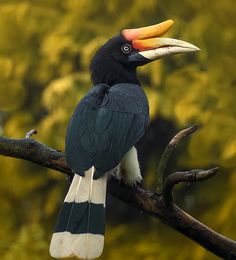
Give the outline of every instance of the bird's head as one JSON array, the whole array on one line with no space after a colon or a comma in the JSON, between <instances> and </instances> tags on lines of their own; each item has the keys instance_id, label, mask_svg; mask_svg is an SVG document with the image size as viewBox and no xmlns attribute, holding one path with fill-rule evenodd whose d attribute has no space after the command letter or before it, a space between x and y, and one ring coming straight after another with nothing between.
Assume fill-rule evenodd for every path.
<instances>
[{"instance_id":1,"label":"bird's head","mask_svg":"<svg viewBox=\"0 0 236 260\"><path fill-rule=\"evenodd\" d=\"M123 83L127 82L132 83L139 83L136 74L136 68L158 59L180 53L193 52L201 50L194 45L184 41L170 38L162 38L163 35L170 29L173 24L173 20L168 20L155 25L134 29L123 29L119 35L114 37L109 40L98 50L93 58L90 66L92 79L94 84L104 83L111 85L118 83Z\"/></svg>"}]
</instances>

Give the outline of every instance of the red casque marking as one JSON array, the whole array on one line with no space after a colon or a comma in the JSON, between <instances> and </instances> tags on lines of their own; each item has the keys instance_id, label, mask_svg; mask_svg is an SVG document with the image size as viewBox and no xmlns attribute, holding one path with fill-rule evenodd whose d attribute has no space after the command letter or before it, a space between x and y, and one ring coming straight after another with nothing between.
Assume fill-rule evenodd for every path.
<instances>
[{"instance_id":1,"label":"red casque marking","mask_svg":"<svg viewBox=\"0 0 236 260\"><path fill-rule=\"evenodd\" d=\"M138 38L138 31L135 29L124 29L122 32L123 37L127 40L129 41L133 41L133 40Z\"/></svg>"}]
</instances>

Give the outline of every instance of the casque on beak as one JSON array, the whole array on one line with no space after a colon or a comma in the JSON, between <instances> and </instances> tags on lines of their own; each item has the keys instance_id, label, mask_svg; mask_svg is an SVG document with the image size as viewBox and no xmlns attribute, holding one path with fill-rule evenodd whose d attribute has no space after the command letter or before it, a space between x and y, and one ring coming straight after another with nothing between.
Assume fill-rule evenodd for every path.
<instances>
[{"instance_id":1,"label":"casque on beak","mask_svg":"<svg viewBox=\"0 0 236 260\"><path fill-rule=\"evenodd\" d=\"M124 29L121 33L123 37L127 40L131 42L134 49L138 50L138 52L132 53L129 57L129 62L135 62L139 65L143 65L154 60L159 59L163 57L181 53L192 52L199 51L200 49L194 45L184 41L170 38L161 38L161 36L165 34L172 26L174 22L172 20L168 20L161 23L155 25L134 29Z\"/></svg>"}]
</instances>

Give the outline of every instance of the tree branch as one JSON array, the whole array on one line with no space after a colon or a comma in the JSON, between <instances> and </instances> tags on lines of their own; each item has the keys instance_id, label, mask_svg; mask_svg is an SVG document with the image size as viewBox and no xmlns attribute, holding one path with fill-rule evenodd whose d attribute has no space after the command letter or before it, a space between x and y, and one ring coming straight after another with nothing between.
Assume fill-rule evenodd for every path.
<instances>
[{"instance_id":1,"label":"tree branch","mask_svg":"<svg viewBox=\"0 0 236 260\"><path fill-rule=\"evenodd\" d=\"M219 168L220 167L215 167L208 170L201 170L197 169L184 172L177 172L172 174L168 176L164 184L164 186L162 192L162 197L164 202L166 206L171 206L173 202L172 194L172 190L176 184L180 183L181 182L191 182L202 181L212 177L215 176Z\"/></svg>"},{"instance_id":2,"label":"tree branch","mask_svg":"<svg viewBox=\"0 0 236 260\"><path fill-rule=\"evenodd\" d=\"M175 184L184 181L195 181L209 177L216 173L217 169L215 168L207 171L196 170L199 172L192 171L183 173L176 173L169 176L166 181L163 190L163 196L142 189L138 187L132 188L126 186L113 178L110 179L108 185L108 192L112 195L129 204L139 209L156 218L161 219L164 223L190 238L207 249L208 250L225 259L236 259L236 242L219 234L189 215L172 203L172 198L171 191ZM0 154L6 156L18 158L30 161L66 174L71 177L73 173L66 164L65 156L64 154L34 140L29 138L19 139L13 139L2 137L0 137Z\"/></svg>"},{"instance_id":3,"label":"tree branch","mask_svg":"<svg viewBox=\"0 0 236 260\"><path fill-rule=\"evenodd\" d=\"M171 140L166 147L161 157L157 170L157 179L156 192L157 194L161 194L163 185L164 183L164 174L169 160L171 155L179 143L183 138L188 136L194 133L199 129L200 125L194 125L190 127L182 130L177 133Z\"/></svg>"},{"instance_id":4,"label":"tree branch","mask_svg":"<svg viewBox=\"0 0 236 260\"><path fill-rule=\"evenodd\" d=\"M18 139L12 139L4 137L0 137L0 154L5 156L23 159L29 161L33 162L45 167L50 168L55 170L66 174L70 176L74 175L70 168L66 164L65 156L64 154L53 149L32 139L28 138Z\"/></svg>"}]
</instances>

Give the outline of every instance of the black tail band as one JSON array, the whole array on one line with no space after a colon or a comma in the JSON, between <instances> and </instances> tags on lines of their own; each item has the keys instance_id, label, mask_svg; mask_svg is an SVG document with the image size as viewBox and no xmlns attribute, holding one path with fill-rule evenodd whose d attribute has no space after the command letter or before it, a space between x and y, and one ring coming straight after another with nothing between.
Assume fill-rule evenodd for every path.
<instances>
[{"instance_id":1,"label":"black tail band","mask_svg":"<svg viewBox=\"0 0 236 260\"><path fill-rule=\"evenodd\" d=\"M54 232L62 232L67 231L73 234L81 234L86 233L99 234L104 235L105 231L105 208L103 204L98 204L92 203L86 202L79 203L71 202L72 203L64 202L64 203L60 211ZM88 224L88 215L91 216ZM73 211L72 209L73 206ZM69 223L68 221L69 218Z\"/></svg>"}]
</instances>

